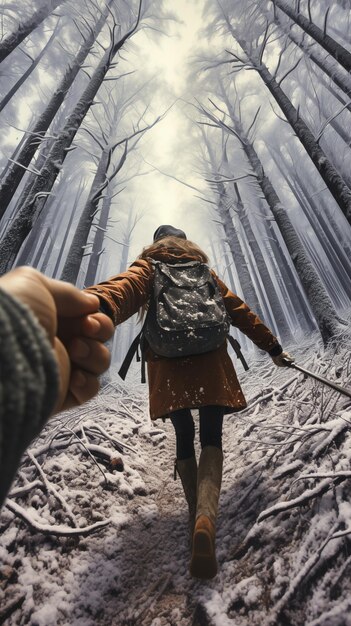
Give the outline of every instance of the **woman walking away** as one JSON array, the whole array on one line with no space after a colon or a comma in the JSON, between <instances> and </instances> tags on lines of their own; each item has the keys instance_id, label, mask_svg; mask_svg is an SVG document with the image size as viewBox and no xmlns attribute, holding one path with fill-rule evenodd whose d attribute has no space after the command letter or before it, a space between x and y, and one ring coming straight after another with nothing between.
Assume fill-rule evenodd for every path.
<instances>
[{"instance_id":1,"label":"woman walking away","mask_svg":"<svg viewBox=\"0 0 351 626\"><path fill-rule=\"evenodd\" d=\"M190 572L192 576L204 579L213 578L217 572L215 548L215 530L222 476L223 457L222 448L222 426L224 414L239 411L247 406L231 360L228 354L226 336L220 333L228 321L251 339L257 347L267 352L278 366L284 366L284 359L293 360L282 348L275 336L238 296L231 292L207 265L208 257L198 246L187 239L183 231L168 225L162 225L155 231L153 243L145 248L137 260L125 272L87 289L99 297L102 311L110 316L116 327L139 310L142 314L147 310L142 349L147 366L149 391L150 415L152 420L169 417L175 429L176 441L176 470L180 476L188 506L192 541ZM194 445L194 423L190 409L199 409L201 455L197 466ZM217 319L208 329L201 320L216 313ZM171 326L174 330L171 341L167 337ZM222 307L224 314L221 321L217 316ZM186 325L185 341L182 334Z\"/></svg>"}]
</instances>

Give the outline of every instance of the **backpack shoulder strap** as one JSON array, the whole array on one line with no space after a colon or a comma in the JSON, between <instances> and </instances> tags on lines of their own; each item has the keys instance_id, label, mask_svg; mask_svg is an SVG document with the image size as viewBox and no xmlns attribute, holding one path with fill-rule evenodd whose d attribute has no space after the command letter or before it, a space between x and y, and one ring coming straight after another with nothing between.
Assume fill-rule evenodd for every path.
<instances>
[{"instance_id":1,"label":"backpack shoulder strap","mask_svg":"<svg viewBox=\"0 0 351 626\"><path fill-rule=\"evenodd\" d=\"M237 358L241 361L245 371L246 371L250 368L249 367L241 351L241 347L238 341L233 337L229 334L228 335L228 340L232 346L236 354Z\"/></svg>"},{"instance_id":2,"label":"backpack shoulder strap","mask_svg":"<svg viewBox=\"0 0 351 626\"><path fill-rule=\"evenodd\" d=\"M130 347L118 372L119 376L124 380L131 364L133 358L138 349L140 342L142 331L140 331L133 341Z\"/></svg>"}]
</instances>

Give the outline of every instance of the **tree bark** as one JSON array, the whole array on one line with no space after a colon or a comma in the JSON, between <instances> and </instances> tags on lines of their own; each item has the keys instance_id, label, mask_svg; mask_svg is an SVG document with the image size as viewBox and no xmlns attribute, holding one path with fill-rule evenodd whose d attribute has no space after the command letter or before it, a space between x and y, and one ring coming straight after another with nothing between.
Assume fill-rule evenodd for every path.
<instances>
[{"instance_id":1,"label":"tree bark","mask_svg":"<svg viewBox=\"0 0 351 626\"><path fill-rule=\"evenodd\" d=\"M263 81L279 105L288 121L313 162L348 221L351 223L351 191L345 183L341 176L327 158L324 152L320 147L311 131L299 115L298 111L293 105L269 71L267 67L261 62L260 64L251 55L247 45L243 40L238 39L238 42L261 77Z\"/></svg>"},{"instance_id":2,"label":"tree bark","mask_svg":"<svg viewBox=\"0 0 351 626\"><path fill-rule=\"evenodd\" d=\"M291 191L313 229L316 237L325 253L330 264L340 284L340 287L345 291L343 300L341 300L334 285L334 281L331 282L329 290L334 294L334 298L338 305L344 307L348 303L351 296L351 284L350 280L351 270L351 265L348 259L345 258L344 263L342 263L340 257L342 250L338 250L338 242L334 239L332 242L328 237L328 231L325 230L325 223L319 224L320 216L313 201L307 194L307 189L301 187L301 182L296 172L295 173L294 182L290 177L284 164L284 156L280 154L280 160L270 151L271 157L275 163L283 178L287 183ZM311 202L310 210L306 205ZM299 190L299 186L304 196L304 198Z\"/></svg>"},{"instance_id":3,"label":"tree bark","mask_svg":"<svg viewBox=\"0 0 351 626\"><path fill-rule=\"evenodd\" d=\"M325 33L322 30L300 13L296 13L285 0L271 0L271 2L281 10L297 24L332 56L336 59L340 65L342 65L349 73L351 70L351 53L348 51L331 37Z\"/></svg>"},{"instance_id":4,"label":"tree bark","mask_svg":"<svg viewBox=\"0 0 351 626\"><path fill-rule=\"evenodd\" d=\"M245 256L237 233L234 227L230 211L231 201L227 194L224 183L220 181L220 177L214 176L219 179L214 184L214 191L217 196L217 212L221 222L231 254L234 260L241 287L245 300L255 313L262 319L264 318L263 312L250 274ZM217 173L218 169L213 151L209 141L204 133L202 133L209 157L213 173Z\"/></svg>"},{"instance_id":5,"label":"tree bark","mask_svg":"<svg viewBox=\"0 0 351 626\"><path fill-rule=\"evenodd\" d=\"M107 176L107 171L111 156L109 147L108 149L103 150L96 173L94 178L89 196L81 215L61 274L60 279L71 283L76 284L77 279L81 263L88 239L89 234L94 216L98 207L102 192L106 187L108 183Z\"/></svg>"},{"instance_id":6,"label":"tree bark","mask_svg":"<svg viewBox=\"0 0 351 626\"><path fill-rule=\"evenodd\" d=\"M340 329L338 316L327 292L305 251L304 247L283 206L270 180L266 175L261 162L253 146L245 134L241 125L238 121L231 106L228 109L234 128L224 125L228 132L239 138L243 149L253 170L256 175L258 183L277 223L286 246L306 294L307 299L315 316L318 327L325 344L334 338Z\"/></svg>"},{"instance_id":7,"label":"tree bark","mask_svg":"<svg viewBox=\"0 0 351 626\"><path fill-rule=\"evenodd\" d=\"M0 63L34 30L60 5L67 0L51 0L47 2L44 2L43 6L37 11L25 22L20 23L16 31L12 33L0 43Z\"/></svg>"},{"instance_id":8,"label":"tree bark","mask_svg":"<svg viewBox=\"0 0 351 626\"><path fill-rule=\"evenodd\" d=\"M21 150L16 156L16 163L11 163L6 177L0 185L0 219L4 214L17 188L26 172L25 168L29 165L43 138L64 100L66 95L90 51L106 20L108 13L107 7L93 29L91 29L89 34L74 59L69 65L58 87L53 94L48 104L40 115L26 140ZM113 0L109 0L108 7L112 4Z\"/></svg>"},{"instance_id":9,"label":"tree bark","mask_svg":"<svg viewBox=\"0 0 351 626\"><path fill-rule=\"evenodd\" d=\"M286 254L277 235L276 229L280 232L274 220L271 219L271 213L269 207L261 207L262 213L265 217L265 229L272 248L273 258L273 263L277 265L277 279L282 281L281 290L282 292L286 291L286 300L289 314L293 321L304 331L309 331L313 329L317 329L316 321L306 298L305 293L294 267L291 267ZM280 280L279 273L282 275Z\"/></svg>"},{"instance_id":10,"label":"tree bark","mask_svg":"<svg viewBox=\"0 0 351 626\"><path fill-rule=\"evenodd\" d=\"M345 73L337 64L334 60L324 56L315 46L310 46L300 39L290 30L288 33L289 38L324 72L346 95L351 96L351 76ZM274 21L284 29L284 27L278 19ZM351 103L347 107L351 112Z\"/></svg>"},{"instance_id":11,"label":"tree bark","mask_svg":"<svg viewBox=\"0 0 351 626\"><path fill-rule=\"evenodd\" d=\"M57 276L63 255L65 249L65 245L68 237L71 230L73 221L76 213L77 208L79 204L79 201L83 191L84 185L84 179L82 178L79 185L73 204L71 214L69 218L62 242L60 250L56 260L54 268L51 275L54 279Z\"/></svg>"},{"instance_id":12,"label":"tree bark","mask_svg":"<svg viewBox=\"0 0 351 626\"><path fill-rule=\"evenodd\" d=\"M258 268L259 273L271 306L275 322L277 326L279 334L284 342L288 342L293 340L292 334L273 282L268 268L262 252L253 231L238 189L236 183L233 184L236 188L237 200L238 218L243 227L246 234L249 245Z\"/></svg>"},{"instance_id":13,"label":"tree bark","mask_svg":"<svg viewBox=\"0 0 351 626\"><path fill-rule=\"evenodd\" d=\"M0 103L0 113L12 98L17 91L24 83L37 66L49 48L56 36L55 30L46 44L42 50L36 58L30 65L21 77L3 98Z\"/></svg>"},{"instance_id":14,"label":"tree bark","mask_svg":"<svg viewBox=\"0 0 351 626\"><path fill-rule=\"evenodd\" d=\"M45 164L32 189L26 204L20 211L1 243L0 264L0 275L12 267L13 263L22 244L28 235L33 225L35 219L39 216L45 205L45 197L51 190L64 162L69 148L105 77L117 52L121 49L127 39L134 33L138 26L140 18L140 10L135 24L119 41L115 43L107 50L92 76L80 99L69 116L65 125L59 137L55 142L49 154ZM141 11L141 1L139 6Z\"/></svg>"},{"instance_id":15,"label":"tree bark","mask_svg":"<svg viewBox=\"0 0 351 626\"><path fill-rule=\"evenodd\" d=\"M107 194L103 200L98 223L97 225L88 266L85 278L85 286L93 285L96 281L96 275L100 257L103 252L103 247L105 235L107 227L111 203L111 197Z\"/></svg>"}]
</instances>

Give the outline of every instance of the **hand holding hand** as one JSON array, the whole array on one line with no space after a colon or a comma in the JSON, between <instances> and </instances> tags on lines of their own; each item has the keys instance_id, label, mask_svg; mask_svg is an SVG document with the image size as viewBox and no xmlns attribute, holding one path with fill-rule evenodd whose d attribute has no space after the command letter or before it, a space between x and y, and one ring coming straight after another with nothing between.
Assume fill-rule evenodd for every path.
<instances>
[{"instance_id":1,"label":"hand holding hand","mask_svg":"<svg viewBox=\"0 0 351 626\"><path fill-rule=\"evenodd\" d=\"M274 363L279 367L285 367L289 365L283 361L285 360L289 362L289 363L293 363L295 359L293 356L292 356L287 352L283 351L282 353L277 356L273 356L271 357Z\"/></svg>"},{"instance_id":2,"label":"hand holding hand","mask_svg":"<svg viewBox=\"0 0 351 626\"><path fill-rule=\"evenodd\" d=\"M99 386L98 376L108 368L110 361L110 355L107 347L102 344L113 335L114 328L112 321L105 315L99 312L99 299L95 296L81 291L68 283L51 279L31 267L20 267L0 277L0 287L29 307L45 331L52 346L58 363L60 383L59 395L54 412L77 406L90 399L97 393Z\"/></svg>"}]
</instances>

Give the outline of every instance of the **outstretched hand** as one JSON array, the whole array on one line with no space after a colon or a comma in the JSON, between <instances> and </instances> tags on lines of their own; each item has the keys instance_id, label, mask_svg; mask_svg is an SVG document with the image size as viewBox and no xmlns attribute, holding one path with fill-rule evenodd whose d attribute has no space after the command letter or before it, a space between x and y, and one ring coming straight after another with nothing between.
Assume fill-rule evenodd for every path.
<instances>
[{"instance_id":1,"label":"outstretched hand","mask_svg":"<svg viewBox=\"0 0 351 626\"><path fill-rule=\"evenodd\" d=\"M99 312L99 300L96 296L81 291L68 283L48 278L35 269L28 267L20 267L0 277L0 287L29 307L47 334L55 354L59 370L60 390L54 412L56 412L77 406L90 399L96 394L99 388L98 376L108 368L110 363L110 353L103 343L113 336L114 328L112 321L105 315Z\"/></svg>"},{"instance_id":2,"label":"outstretched hand","mask_svg":"<svg viewBox=\"0 0 351 626\"><path fill-rule=\"evenodd\" d=\"M279 367L284 367L289 366L289 363L293 363L296 359L287 352L283 351L282 353L277 356L273 356L271 357L274 363Z\"/></svg>"}]
</instances>

